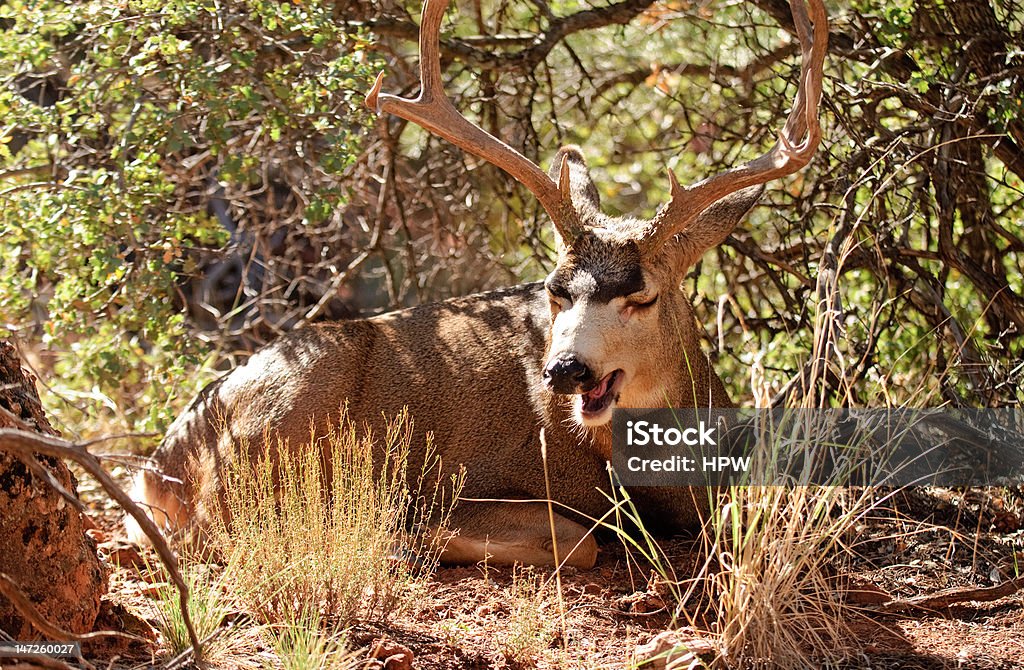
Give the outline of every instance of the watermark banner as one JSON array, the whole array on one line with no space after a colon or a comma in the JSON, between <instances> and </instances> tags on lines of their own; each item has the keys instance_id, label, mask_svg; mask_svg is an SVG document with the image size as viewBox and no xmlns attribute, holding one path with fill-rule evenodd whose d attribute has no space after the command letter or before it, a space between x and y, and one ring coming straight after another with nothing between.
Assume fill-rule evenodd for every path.
<instances>
[{"instance_id":1,"label":"watermark banner","mask_svg":"<svg viewBox=\"0 0 1024 670\"><path fill-rule=\"evenodd\" d=\"M1012 409L762 409L614 409L612 466L625 486L820 485L896 486L915 485L964 486L1007 486L1024 484L1024 411Z\"/></svg>"}]
</instances>

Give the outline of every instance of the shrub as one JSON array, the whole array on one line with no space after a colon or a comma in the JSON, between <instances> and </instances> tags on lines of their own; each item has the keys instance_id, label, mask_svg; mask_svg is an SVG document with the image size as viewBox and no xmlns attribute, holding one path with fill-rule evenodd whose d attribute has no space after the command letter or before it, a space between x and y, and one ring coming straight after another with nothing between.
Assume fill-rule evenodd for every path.
<instances>
[{"instance_id":1,"label":"shrub","mask_svg":"<svg viewBox=\"0 0 1024 670\"><path fill-rule=\"evenodd\" d=\"M177 383L209 350L186 317L190 280L224 255L216 252L226 243L238 247L248 231L260 225L281 225L279 197L296 206L302 224L320 223L346 198L337 175L354 160L367 116L360 109L358 92L368 87L372 68L362 36L346 33L335 15L335 3L314 0L300 4L245 0L208 3L195 0L135 0L117 3L13 0L0 4L0 286L0 337L22 332L32 340L42 332L44 344L58 355L56 371L70 396L87 401L87 409L117 414L128 427L159 429L172 412L168 402L176 389L186 398L194 389ZM240 311L248 296L231 292L234 303L219 307L228 312Z\"/></svg>"}]
</instances>

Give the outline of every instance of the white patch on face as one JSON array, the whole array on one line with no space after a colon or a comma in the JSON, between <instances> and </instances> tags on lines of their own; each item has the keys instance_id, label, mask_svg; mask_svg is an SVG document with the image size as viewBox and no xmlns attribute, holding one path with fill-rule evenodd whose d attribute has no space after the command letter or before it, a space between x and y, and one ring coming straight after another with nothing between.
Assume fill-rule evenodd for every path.
<instances>
[{"instance_id":1,"label":"white patch on face","mask_svg":"<svg viewBox=\"0 0 1024 670\"><path fill-rule=\"evenodd\" d=\"M568 290L571 296L589 296L595 294L598 287L596 279L590 272L583 270L575 271L568 284Z\"/></svg>"},{"instance_id":2,"label":"white patch on face","mask_svg":"<svg viewBox=\"0 0 1024 670\"><path fill-rule=\"evenodd\" d=\"M613 306L584 298L575 302L571 308L556 315L553 326L553 335L551 347L551 358L565 352L571 352L579 359L592 368L594 374L602 376L614 368L608 368L611 356L615 350L614 337L619 326L616 310Z\"/></svg>"}]
</instances>

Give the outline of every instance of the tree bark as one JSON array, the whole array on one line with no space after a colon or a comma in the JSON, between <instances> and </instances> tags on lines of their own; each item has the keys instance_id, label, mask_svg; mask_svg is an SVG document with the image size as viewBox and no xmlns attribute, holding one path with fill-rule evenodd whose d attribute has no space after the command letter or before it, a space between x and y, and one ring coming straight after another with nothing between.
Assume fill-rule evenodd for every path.
<instances>
[{"instance_id":1,"label":"tree bark","mask_svg":"<svg viewBox=\"0 0 1024 670\"><path fill-rule=\"evenodd\" d=\"M0 573L6 574L35 606L39 614L48 621L72 633L85 633L92 630L100 610L100 602L107 589L107 570L97 555L95 542L85 534L82 515L55 489L38 475L44 470L66 491L77 497L77 482L67 466L59 459L37 455L35 461L41 469L27 465L14 455L0 451ZM11 343L0 341L0 427L35 431L47 435L58 435L43 413L32 376L22 369L20 359ZM10 601L0 595L0 628L17 640L36 640L40 635L19 613Z\"/></svg>"}]
</instances>

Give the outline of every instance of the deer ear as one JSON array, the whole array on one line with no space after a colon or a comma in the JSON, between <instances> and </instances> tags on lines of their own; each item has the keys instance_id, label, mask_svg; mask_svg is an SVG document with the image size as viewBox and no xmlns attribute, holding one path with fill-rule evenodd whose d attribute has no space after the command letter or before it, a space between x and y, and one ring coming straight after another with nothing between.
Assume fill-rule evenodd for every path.
<instances>
[{"instance_id":1,"label":"deer ear","mask_svg":"<svg viewBox=\"0 0 1024 670\"><path fill-rule=\"evenodd\" d=\"M587 214L600 212L600 201L598 191L592 180L581 150L578 146L568 145L559 149L554 158L549 171L549 177L562 188L562 166L564 161L568 170L568 190L574 207L579 215L581 220L585 221L589 218Z\"/></svg>"},{"instance_id":2,"label":"deer ear","mask_svg":"<svg viewBox=\"0 0 1024 670\"><path fill-rule=\"evenodd\" d=\"M707 250L722 243L740 221L752 208L763 192L763 184L742 189L726 196L711 205L688 226L666 242L664 249L672 258L672 263L680 276L696 263Z\"/></svg>"}]
</instances>

